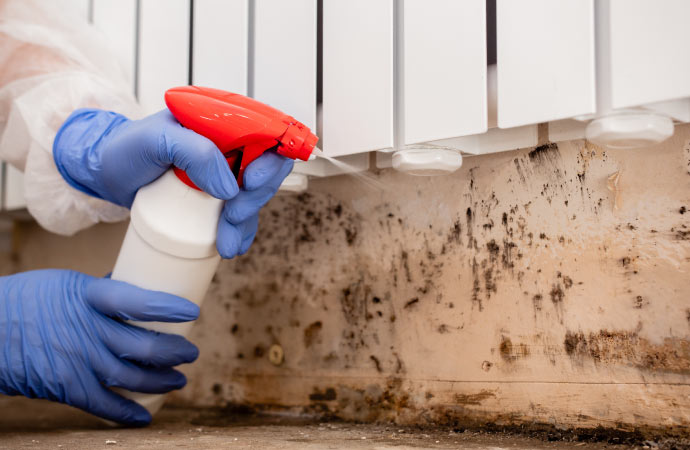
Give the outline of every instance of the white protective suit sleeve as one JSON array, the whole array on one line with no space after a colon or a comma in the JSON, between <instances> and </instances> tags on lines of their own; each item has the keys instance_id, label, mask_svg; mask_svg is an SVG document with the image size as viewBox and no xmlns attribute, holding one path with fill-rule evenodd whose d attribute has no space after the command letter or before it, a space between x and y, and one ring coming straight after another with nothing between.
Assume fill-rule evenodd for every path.
<instances>
[{"instance_id":1,"label":"white protective suit sleeve","mask_svg":"<svg viewBox=\"0 0 690 450\"><path fill-rule=\"evenodd\" d=\"M77 18L64 15L47 0L0 0L0 158L24 172L24 187L28 210L44 228L60 234L71 235L100 221L111 222L125 219L129 213L127 209L88 195L73 188L62 178L55 165L52 152L53 140L60 126L73 110L83 107L92 107L115 111L131 118L138 118L140 113L124 72L117 62L105 39L91 26Z\"/></svg>"}]
</instances>

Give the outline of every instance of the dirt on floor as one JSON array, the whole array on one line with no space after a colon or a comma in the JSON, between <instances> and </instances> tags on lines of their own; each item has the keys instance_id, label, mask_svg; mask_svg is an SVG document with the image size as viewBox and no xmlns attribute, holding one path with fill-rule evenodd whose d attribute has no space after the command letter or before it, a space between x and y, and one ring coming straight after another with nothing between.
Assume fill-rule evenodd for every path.
<instances>
[{"instance_id":1,"label":"dirt on floor","mask_svg":"<svg viewBox=\"0 0 690 450\"><path fill-rule=\"evenodd\" d=\"M130 448L134 449L173 448L213 449L220 448L257 449L338 449L361 448L384 449L440 449L457 448L480 449L531 449L574 448L578 449L669 448L687 448L681 441L634 441L627 437L593 432L582 434L555 430L520 434L515 431L493 431L462 429L401 427L393 424L358 424L339 422L324 422L315 418L286 415L264 415L240 408L194 409L166 407L156 417L152 425L145 428L113 428L90 416L75 409L44 401L2 397L0 401L0 449L65 449Z\"/></svg>"}]
</instances>

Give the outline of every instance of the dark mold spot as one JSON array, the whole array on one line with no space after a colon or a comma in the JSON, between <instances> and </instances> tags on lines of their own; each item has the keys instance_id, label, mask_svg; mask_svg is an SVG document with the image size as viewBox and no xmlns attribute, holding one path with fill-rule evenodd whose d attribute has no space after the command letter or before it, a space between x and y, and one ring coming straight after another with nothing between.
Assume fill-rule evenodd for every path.
<instances>
[{"instance_id":1,"label":"dark mold spot","mask_svg":"<svg viewBox=\"0 0 690 450\"><path fill-rule=\"evenodd\" d=\"M573 284L573 282L571 278L567 276L564 276L563 279L564 287L567 289L571 288Z\"/></svg>"},{"instance_id":2,"label":"dark mold spot","mask_svg":"<svg viewBox=\"0 0 690 450\"><path fill-rule=\"evenodd\" d=\"M322 321L315 321L304 329L304 344L306 348L309 348L317 339L322 328Z\"/></svg>"},{"instance_id":3,"label":"dark mold spot","mask_svg":"<svg viewBox=\"0 0 690 450\"><path fill-rule=\"evenodd\" d=\"M345 234L345 238L348 245L351 246L353 245L356 239L358 233L356 229L354 228L345 228L344 230Z\"/></svg>"},{"instance_id":4,"label":"dark mold spot","mask_svg":"<svg viewBox=\"0 0 690 450\"><path fill-rule=\"evenodd\" d=\"M513 255L512 253L513 249L517 247L516 243L504 240L503 251L501 259L503 267L507 269L512 269L514 266L513 259ZM518 252L518 258L521 256Z\"/></svg>"},{"instance_id":5,"label":"dark mold spot","mask_svg":"<svg viewBox=\"0 0 690 450\"><path fill-rule=\"evenodd\" d=\"M374 362L377 372L382 372L382 370L381 365L379 360L376 356L372 355L370 355L370 359Z\"/></svg>"},{"instance_id":6,"label":"dark mold spot","mask_svg":"<svg viewBox=\"0 0 690 450\"><path fill-rule=\"evenodd\" d=\"M495 398L496 396L494 392L487 390L482 390L476 394L456 394L454 397L455 403L462 405L481 405L482 401L491 398Z\"/></svg>"},{"instance_id":7,"label":"dark mold spot","mask_svg":"<svg viewBox=\"0 0 690 450\"><path fill-rule=\"evenodd\" d=\"M487 294L487 298L490 298L491 293L497 293L497 286L493 275L493 271L490 267L484 271L484 277L485 289Z\"/></svg>"},{"instance_id":8,"label":"dark mold spot","mask_svg":"<svg viewBox=\"0 0 690 450\"><path fill-rule=\"evenodd\" d=\"M233 324L230 330L232 334L236 334L239 330L239 325L237 324Z\"/></svg>"},{"instance_id":9,"label":"dark mold spot","mask_svg":"<svg viewBox=\"0 0 690 450\"><path fill-rule=\"evenodd\" d=\"M406 280L409 282L413 281L412 280L411 274L409 266L408 253L402 249L401 254L401 259L404 271L405 271Z\"/></svg>"},{"instance_id":10,"label":"dark mold spot","mask_svg":"<svg viewBox=\"0 0 690 450\"><path fill-rule=\"evenodd\" d=\"M508 362L513 362L520 358L528 356L530 355L529 349L526 345L522 343L515 345L514 346L510 338L504 336L501 338L501 342L499 346L499 352L502 359Z\"/></svg>"},{"instance_id":11,"label":"dark mold spot","mask_svg":"<svg viewBox=\"0 0 690 450\"><path fill-rule=\"evenodd\" d=\"M337 394L335 389L331 387L325 389L323 392L318 389L314 389L313 393L309 395L309 401L333 401L337 399Z\"/></svg>"},{"instance_id":12,"label":"dark mold spot","mask_svg":"<svg viewBox=\"0 0 690 450\"><path fill-rule=\"evenodd\" d=\"M460 244L461 242L461 236L462 228L459 220L456 220L448 235L447 239L448 243L455 243Z\"/></svg>"},{"instance_id":13,"label":"dark mold spot","mask_svg":"<svg viewBox=\"0 0 690 450\"><path fill-rule=\"evenodd\" d=\"M381 302L381 299L379 297L375 296L372 298L372 302L377 304Z\"/></svg>"},{"instance_id":14,"label":"dark mold spot","mask_svg":"<svg viewBox=\"0 0 690 450\"><path fill-rule=\"evenodd\" d=\"M537 147L528 154L528 156L531 162L537 164L547 161L552 160L558 153L558 148L557 144L553 143L542 145Z\"/></svg>"},{"instance_id":15,"label":"dark mold spot","mask_svg":"<svg viewBox=\"0 0 690 450\"><path fill-rule=\"evenodd\" d=\"M410 299L406 304L405 303L404 309L408 309L419 302L419 298L417 297Z\"/></svg>"},{"instance_id":16,"label":"dark mold spot","mask_svg":"<svg viewBox=\"0 0 690 450\"><path fill-rule=\"evenodd\" d=\"M623 267L628 267L631 263L631 258L627 256L622 258L621 258L620 262Z\"/></svg>"},{"instance_id":17,"label":"dark mold spot","mask_svg":"<svg viewBox=\"0 0 690 450\"><path fill-rule=\"evenodd\" d=\"M535 294L532 298L533 304L535 311L541 311L542 307L542 302L543 298L542 294Z\"/></svg>"},{"instance_id":18,"label":"dark mold spot","mask_svg":"<svg viewBox=\"0 0 690 450\"><path fill-rule=\"evenodd\" d=\"M561 284L556 284L552 286L552 290L550 292L550 296L551 300L554 304L558 304L562 302L564 298L565 294L563 290L560 285Z\"/></svg>"},{"instance_id":19,"label":"dark mold spot","mask_svg":"<svg viewBox=\"0 0 690 450\"><path fill-rule=\"evenodd\" d=\"M219 383L214 383L211 389L214 395L221 395L223 390L222 385Z\"/></svg>"},{"instance_id":20,"label":"dark mold spot","mask_svg":"<svg viewBox=\"0 0 690 450\"><path fill-rule=\"evenodd\" d=\"M681 230L677 230L675 234L675 238L678 240L690 240L690 231ZM674 229L670 230L673 231L673 230Z\"/></svg>"},{"instance_id":21,"label":"dark mold spot","mask_svg":"<svg viewBox=\"0 0 690 450\"><path fill-rule=\"evenodd\" d=\"M681 206L683 207L680 207L679 212L681 214L685 214L686 210L687 211L685 206Z\"/></svg>"},{"instance_id":22,"label":"dark mold spot","mask_svg":"<svg viewBox=\"0 0 690 450\"><path fill-rule=\"evenodd\" d=\"M261 358L264 356L265 352L265 348L261 345L260 344L254 347L254 357L257 358Z\"/></svg>"},{"instance_id":23,"label":"dark mold spot","mask_svg":"<svg viewBox=\"0 0 690 450\"><path fill-rule=\"evenodd\" d=\"M686 375L690 373L690 341L677 337L664 338L663 343L659 344L653 343L639 336L637 331L615 331L601 330L597 332L592 332L587 335L581 332L567 332L564 341L565 352L572 358L590 357L596 364L613 364L630 365L642 370L675 373Z\"/></svg>"},{"instance_id":24,"label":"dark mold spot","mask_svg":"<svg viewBox=\"0 0 690 450\"><path fill-rule=\"evenodd\" d=\"M500 248L496 243L493 239L487 243L486 246L492 260L494 260L497 258L500 251Z\"/></svg>"}]
</instances>

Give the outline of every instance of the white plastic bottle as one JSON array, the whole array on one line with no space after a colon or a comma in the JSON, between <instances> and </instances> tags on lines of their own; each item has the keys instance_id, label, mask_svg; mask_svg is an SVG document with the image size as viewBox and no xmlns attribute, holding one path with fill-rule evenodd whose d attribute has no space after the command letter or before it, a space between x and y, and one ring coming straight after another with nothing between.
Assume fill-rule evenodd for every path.
<instances>
[{"instance_id":1,"label":"white plastic bottle","mask_svg":"<svg viewBox=\"0 0 690 450\"><path fill-rule=\"evenodd\" d=\"M112 279L124 281L142 288L166 292L180 296L200 305L204 298L220 260L216 247L217 226L224 202L183 183L170 169L157 180L139 190L131 207L131 221L112 274ZM138 393L115 388L118 393L139 403L154 415L166 400L164 395ZM156 331L187 336L193 323L130 322L140 327Z\"/></svg>"}]
</instances>

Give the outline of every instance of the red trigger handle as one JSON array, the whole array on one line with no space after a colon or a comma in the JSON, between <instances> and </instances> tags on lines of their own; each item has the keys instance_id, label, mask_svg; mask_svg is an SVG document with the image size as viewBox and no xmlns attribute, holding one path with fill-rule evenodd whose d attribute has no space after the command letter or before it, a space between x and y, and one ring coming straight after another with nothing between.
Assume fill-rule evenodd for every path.
<instances>
[{"instance_id":1,"label":"red trigger handle","mask_svg":"<svg viewBox=\"0 0 690 450\"><path fill-rule=\"evenodd\" d=\"M247 166L267 150L275 148L277 153L285 157L307 161L319 138L305 126L287 114L249 97L215 89L192 86L170 88L165 94L165 101L170 111L180 124L211 140L223 154L237 180L238 186L242 186L244 172ZM198 189L183 170L174 167L175 173L181 181L193 188Z\"/></svg>"}]
</instances>

